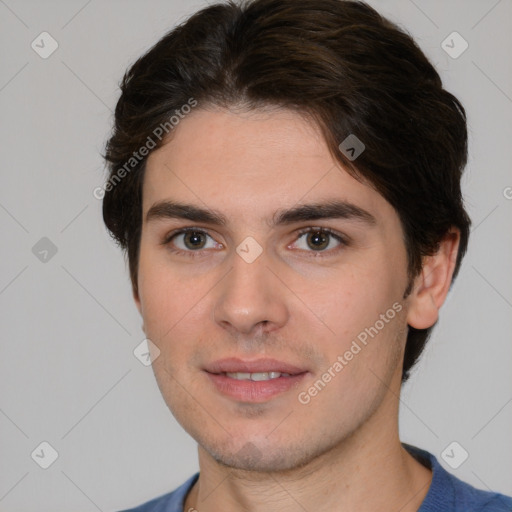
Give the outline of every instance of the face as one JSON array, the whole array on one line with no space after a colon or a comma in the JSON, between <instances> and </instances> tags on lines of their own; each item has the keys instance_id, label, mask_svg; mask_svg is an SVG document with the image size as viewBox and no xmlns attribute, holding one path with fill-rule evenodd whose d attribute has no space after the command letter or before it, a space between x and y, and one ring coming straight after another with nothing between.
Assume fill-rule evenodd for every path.
<instances>
[{"instance_id":1,"label":"face","mask_svg":"<svg viewBox=\"0 0 512 512\"><path fill-rule=\"evenodd\" d=\"M152 364L162 395L177 420L208 454L225 465L245 469L277 471L294 468L343 443L375 418L390 417L389 387L399 393L403 348L405 343L407 302L402 299L407 285L407 257L399 218L389 203L371 187L354 179L333 159L317 128L298 114L284 110L253 111L249 113L197 110L180 122L170 141L148 157L143 189L143 221L136 302L143 318L145 333L161 352Z\"/></svg>"}]
</instances>

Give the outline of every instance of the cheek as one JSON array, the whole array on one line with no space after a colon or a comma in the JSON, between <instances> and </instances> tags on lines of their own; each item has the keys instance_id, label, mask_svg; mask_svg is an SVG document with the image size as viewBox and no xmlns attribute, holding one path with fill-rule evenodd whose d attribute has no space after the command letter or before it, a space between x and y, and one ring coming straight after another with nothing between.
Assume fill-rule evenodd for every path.
<instances>
[{"instance_id":1,"label":"cheek","mask_svg":"<svg viewBox=\"0 0 512 512\"><path fill-rule=\"evenodd\" d=\"M191 291L193 287L189 286L180 276L159 260L141 251L141 258L139 264L139 276L138 283L141 306L141 312L144 322L146 333L158 346L161 340L166 338L179 323L180 319L186 317L187 311L191 309L194 297Z\"/></svg>"},{"instance_id":2,"label":"cheek","mask_svg":"<svg viewBox=\"0 0 512 512\"><path fill-rule=\"evenodd\" d=\"M331 331L332 338L339 349L348 344L361 333L377 324L378 331L383 330L382 321L387 327L395 317L398 309L404 309L401 303L402 297L402 276L392 273L388 267L372 262L361 268L353 268L349 271L341 270L330 275L328 279L324 279L324 284L309 288L309 294L306 287L300 291L305 301ZM383 314L385 319L380 319Z\"/></svg>"},{"instance_id":3,"label":"cheek","mask_svg":"<svg viewBox=\"0 0 512 512\"><path fill-rule=\"evenodd\" d=\"M206 276L194 277L188 273L182 272L159 259L145 256L141 260L139 266L139 292L146 336L156 344L162 355L155 363L155 371L164 361L167 370L175 372L191 364L191 358L205 327L211 332L211 328L207 327L208 319L211 315L212 305L207 293L212 289L214 282Z\"/></svg>"},{"instance_id":4,"label":"cheek","mask_svg":"<svg viewBox=\"0 0 512 512\"><path fill-rule=\"evenodd\" d=\"M404 310L398 302L390 304L380 296L382 308L376 304L376 297L372 296L364 309L354 300L339 300L330 304L338 312L337 316L333 313L330 324L336 331L336 335L318 339L325 364L298 390L297 398L300 405L299 409L306 414L314 415L327 428L349 431L365 419L379 404L391 386L394 376L400 371L403 345L405 340L406 326Z\"/></svg>"},{"instance_id":5,"label":"cheek","mask_svg":"<svg viewBox=\"0 0 512 512\"><path fill-rule=\"evenodd\" d=\"M405 306L402 301L403 289L406 277L393 272L391 261L376 261L361 268L352 267L352 272L341 272L337 275L333 275L329 286L322 287L310 296L311 304L315 304L320 317L331 332L318 337L318 349L322 352L327 364L314 379L321 377L323 371L330 369L337 377L332 379L333 385L329 385L338 400L339 392L352 391L343 398L348 401L359 399L367 394L371 395L380 384L379 377L387 382L399 364L406 336ZM323 399L329 400L328 393L324 393Z\"/></svg>"}]
</instances>

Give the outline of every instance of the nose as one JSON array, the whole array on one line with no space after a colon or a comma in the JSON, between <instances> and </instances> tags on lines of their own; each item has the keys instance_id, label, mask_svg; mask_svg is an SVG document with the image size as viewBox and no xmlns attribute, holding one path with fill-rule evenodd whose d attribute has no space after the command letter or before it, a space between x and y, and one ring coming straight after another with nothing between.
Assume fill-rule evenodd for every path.
<instances>
[{"instance_id":1,"label":"nose","mask_svg":"<svg viewBox=\"0 0 512 512\"><path fill-rule=\"evenodd\" d=\"M271 332L285 325L289 316L289 310L286 302L287 298L286 289L276 275L278 273L277 268L270 269L270 262L264 251L254 262L248 263L236 253L232 256L233 264L231 269L219 284L214 311L214 319L216 323L233 334L255 335L256 331Z\"/></svg>"}]
</instances>

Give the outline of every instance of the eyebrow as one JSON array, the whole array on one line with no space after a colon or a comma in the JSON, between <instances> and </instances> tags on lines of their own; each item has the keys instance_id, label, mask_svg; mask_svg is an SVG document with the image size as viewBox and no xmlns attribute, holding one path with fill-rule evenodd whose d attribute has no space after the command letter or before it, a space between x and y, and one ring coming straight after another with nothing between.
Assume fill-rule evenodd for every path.
<instances>
[{"instance_id":1,"label":"eyebrow","mask_svg":"<svg viewBox=\"0 0 512 512\"><path fill-rule=\"evenodd\" d=\"M275 212L270 223L270 227L293 224L299 222L326 219L343 219L359 221L371 225L376 225L376 218L370 213L357 205L341 200L329 200L323 202L299 205L286 210L279 210ZM154 203L145 215L145 222L148 223L153 220L171 218L182 219L219 226L225 226L229 223L227 217L217 210L203 208L195 205L167 200Z\"/></svg>"}]
</instances>

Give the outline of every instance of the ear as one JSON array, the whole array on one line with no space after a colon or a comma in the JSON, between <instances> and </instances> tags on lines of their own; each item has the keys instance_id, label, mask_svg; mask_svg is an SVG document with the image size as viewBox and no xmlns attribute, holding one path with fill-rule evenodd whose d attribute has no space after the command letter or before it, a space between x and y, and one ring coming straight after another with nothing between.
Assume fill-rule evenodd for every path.
<instances>
[{"instance_id":1,"label":"ear","mask_svg":"<svg viewBox=\"0 0 512 512\"><path fill-rule=\"evenodd\" d=\"M457 257L460 238L460 233L458 229L452 228L441 241L438 250L434 255L425 257L421 273L415 279L414 286L409 298L409 307L407 317L407 323L417 329L425 329L431 327L437 322L440 309L446 298L451 284Z\"/></svg>"}]
</instances>

